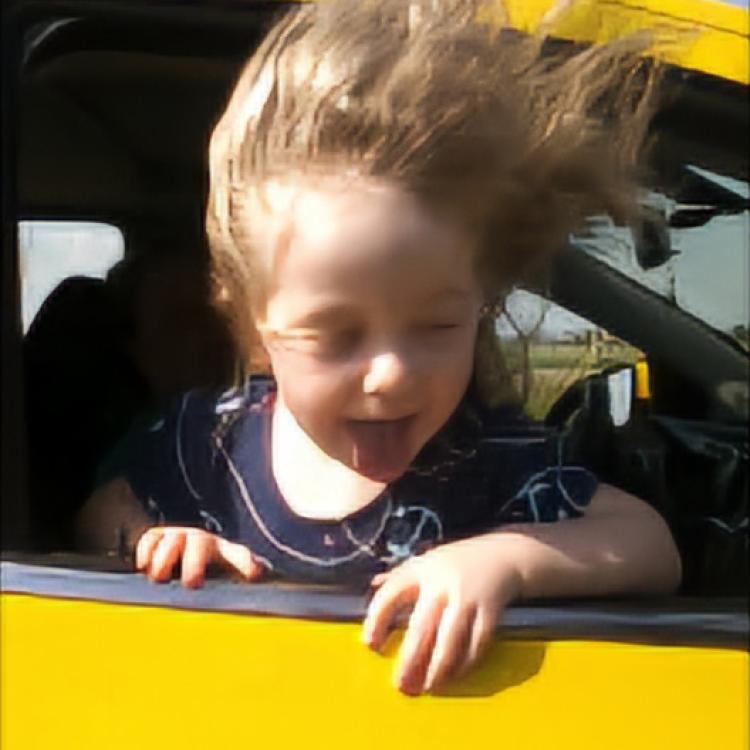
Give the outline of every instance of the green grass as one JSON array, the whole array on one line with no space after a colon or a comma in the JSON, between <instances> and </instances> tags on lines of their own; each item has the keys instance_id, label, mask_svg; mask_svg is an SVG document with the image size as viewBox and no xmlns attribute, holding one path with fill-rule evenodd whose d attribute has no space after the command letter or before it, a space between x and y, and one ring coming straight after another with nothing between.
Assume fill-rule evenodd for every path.
<instances>
[{"instance_id":1,"label":"green grass","mask_svg":"<svg viewBox=\"0 0 750 750\"><path fill-rule=\"evenodd\" d=\"M543 419L562 393L575 382L612 365L633 365L641 355L638 350L624 343L614 342L608 345L590 349L583 344L569 343L532 343L530 352L531 370L531 389L524 409L533 419ZM502 346L506 361L520 393L522 374L522 347L519 341L503 341Z\"/></svg>"},{"instance_id":2,"label":"green grass","mask_svg":"<svg viewBox=\"0 0 750 750\"><path fill-rule=\"evenodd\" d=\"M604 367L616 363L633 364L641 354L637 349L626 344L615 344L596 352L588 352L586 345L573 343L568 344L554 343L531 343L531 362L534 369L550 369L577 368L582 361L593 359L597 365ZM514 371L521 369L522 348L520 342L514 341L503 341L502 348L508 367Z\"/></svg>"}]
</instances>

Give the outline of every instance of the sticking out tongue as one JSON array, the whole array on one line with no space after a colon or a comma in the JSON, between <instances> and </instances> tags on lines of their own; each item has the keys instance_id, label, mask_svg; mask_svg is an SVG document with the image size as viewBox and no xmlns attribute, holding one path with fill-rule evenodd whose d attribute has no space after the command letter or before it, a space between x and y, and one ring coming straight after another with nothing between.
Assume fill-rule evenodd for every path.
<instances>
[{"instance_id":1,"label":"sticking out tongue","mask_svg":"<svg viewBox=\"0 0 750 750\"><path fill-rule=\"evenodd\" d=\"M397 478L406 468L411 457L409 450L409 434L412 417L397 420L379 421L350 420L346 423L352 442L352 465L359 473L373 480L386 482Z\"/></svg>"}]
</instances>

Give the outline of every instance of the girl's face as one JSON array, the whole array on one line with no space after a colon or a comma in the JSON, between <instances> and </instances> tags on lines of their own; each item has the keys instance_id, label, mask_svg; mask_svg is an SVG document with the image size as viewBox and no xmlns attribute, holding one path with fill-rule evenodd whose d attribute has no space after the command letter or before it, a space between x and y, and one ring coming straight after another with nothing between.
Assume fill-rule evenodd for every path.
<instances>
[{"instance_id":1,"label":"girl's face","mask_svg":"<svg viewBox=\"0 0 750 750\"><path fill-rule=\"evenodd\" d=\"M307 435L328 455L373 480L387 482L401 475L428 439L442 427L461 400L471 376L481 294L473 263L473 249L469 238L422 207L415 198L392 186L359 182L354 185L298 190L288 208L286 228L275 237L265 314L257 323L277 381L279 405L287 408Z\"/></svg>"}]
</instances>

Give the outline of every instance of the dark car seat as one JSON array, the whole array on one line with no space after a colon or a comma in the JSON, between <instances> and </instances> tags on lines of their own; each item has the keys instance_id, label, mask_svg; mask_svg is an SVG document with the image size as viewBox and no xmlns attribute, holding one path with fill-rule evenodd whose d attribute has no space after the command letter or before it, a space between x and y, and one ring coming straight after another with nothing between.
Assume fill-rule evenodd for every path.
<instances>
[{"instance_id":1,"label":"dark car seat","mask_svg":"<svg viewBox=\"0 0 750 750\"><path fill-rule=\"evenodd\" d=\"M739 596L748 589L748 425L724 424L705 419L687 419L671 415L635 413L627 424L616 428L612 423L607 379L614 367L579 381L561 396L546 418L546 423L564 432L569 462L581 463L594 471L600 479L622 488L647 501L660 512L671 528L683 559L682 594Z\"/></svg>"},{"instance_id":2,"label":"dark car seat","mask_svg":"<svg viewBox=\"0 0 750 750\"><path fill-rule=\"evenodd\" d=\"M125 347L125 323L111 300L103 280L85 277L70 277L61 282L47 298L34 319L23 342L25 393L29 450L29 487L31 506L32 541L41 550L66 548L70 541L70 523L80 505L91 490L97 465L127 428L132 419L149 402L148 386L135 367Z\"/></svg>"},{"instance_id":3,"label":"dark car seat","mask_svg":"<svg viewBox=\"0 0 750 750\"><path fill-rule=\"evenodd\" d=\"M23 344L29 452L32 537L39 549L67 549L72 543L72 522L79 508L94 488L99 468L137 417L170 401L176 394L193 387L220 387L228 383L233 373L234 354L226 326L209 303L208 265L204 256L171 250L165 246L129 256L109 272L106 281L85 277L71 277L61 282L45 301L31 325Z\"/></svg>"}]
</instances>

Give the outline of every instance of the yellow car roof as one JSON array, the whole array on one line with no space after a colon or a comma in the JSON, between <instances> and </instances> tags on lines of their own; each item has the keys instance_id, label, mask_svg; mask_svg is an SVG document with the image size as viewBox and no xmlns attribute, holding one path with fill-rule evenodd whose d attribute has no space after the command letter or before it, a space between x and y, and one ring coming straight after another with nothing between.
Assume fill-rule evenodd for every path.
<instances>
[{"instance_id":1,"label":"yellow car roof","mask_svg":"<svg viewBox=\"0 0 750 750\"><path fill-rule=\"evenodd\" d=\"M601 43L641 30L665 27L688 32L684 37L685 41L664 52L663 58L670 63L743 84L748 84L750 64L748 36L750 32L748 0L602 0L586 0L571 4L570 10L555 25L555 36L575 41ZM524 31L534 31L555 4L555 0L505 0L503 5L508 8L511 24Z\"/></svg>"}]
</instances>

